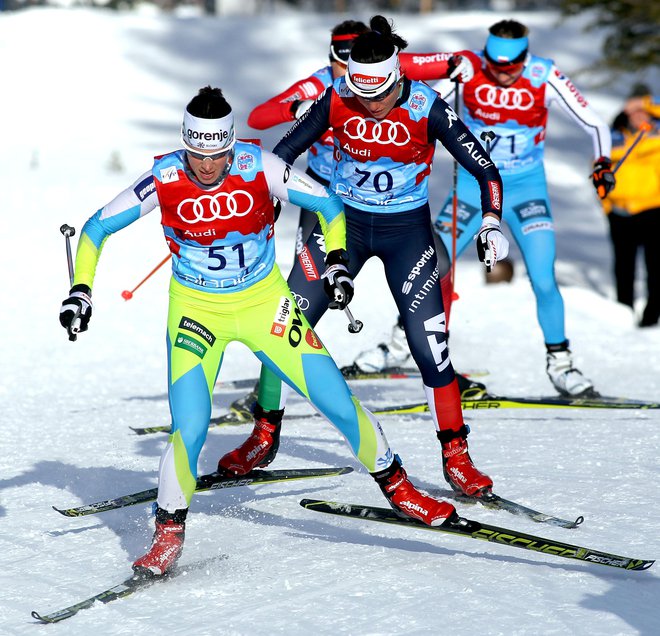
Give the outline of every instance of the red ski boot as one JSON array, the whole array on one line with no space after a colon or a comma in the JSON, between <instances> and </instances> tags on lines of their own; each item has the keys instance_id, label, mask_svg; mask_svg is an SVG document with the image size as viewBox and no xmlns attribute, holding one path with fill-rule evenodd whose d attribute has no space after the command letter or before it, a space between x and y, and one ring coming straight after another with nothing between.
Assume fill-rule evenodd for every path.
<instances>
[{"instance_id":1,"label":"red ski boot","mask_svg":"<svg viewBox=\"0 0 660 636\"><path fill-rule=\"evenodd\" d=\"M135 561L132 567L135 573L142 576L151 577L163 576L173 568L182 553L185 534L185 520L187 513L187 509L178 510L174 513L170 513L158 507L156 515L156 528L153 538L151 547L147 553Z\"/></svg>"},{"instance_id":2,"label":"red ski boot","mask_svg":"<svg viewBox=\"0 0 660 636\"><path fill-rule=\"evenodd\" d=\"M478 470L474 465L468 452L467 429L464 425L457 431L448 430L438 432L438 439L442 442L443 464L443 470L445 479L456 492L469 496L479 497L492 489L493 484L492 479Z\"/></svg>"},{"instance_id":3,"label":"red ski boot","mask_svg":"<svg viewBox=\"0 0 660 636\"><path fill-rule=\"evenodd\" d=\"M372 474L392 507L398 514L416 519L430 526L440 526L448 520L453 520L458 516L453 505L444 501L440 501L417 489L410 481L397 456L389 468L381 472Z\"/></svg>"},{"instance_id":4,"label":"red ski boot","mask_svg":"<svg viewBox=\"0 0 660 636\"><path fill-rule=\"evenodd\" d=\"M257 404L254 411L255 423L252 433L242 445L226 454L218 462L218 472L225 472L237 475L244 475L256 468L262 468L267 466L274 460L279 447L281 424L284 410L265 411Z\"/></svg>"}]
</instances>

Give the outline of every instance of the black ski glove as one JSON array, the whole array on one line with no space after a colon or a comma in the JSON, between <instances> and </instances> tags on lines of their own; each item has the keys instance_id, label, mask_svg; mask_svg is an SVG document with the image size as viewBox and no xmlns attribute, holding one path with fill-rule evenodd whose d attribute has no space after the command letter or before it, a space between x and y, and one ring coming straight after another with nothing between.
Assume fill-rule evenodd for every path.
<instances>
[{"instance_id":1,"label":"black ski glove","mask_svg":"<svg viewBox=\"0 0 660 636\"><path fill-rule=\"evenodd\" d=\"M610 159L606 157L600 157L594 164L592 176L592 182L600 198L604 199L615 186L616 182L615 177L612 171L612 163Z\"/></svg>"},{"instance_id":2,"label":"black ski glove","mask_svg":"<svg viewBox=\"0 0 660 636\"><path fill-rule=\"evenodd\" d=\"M353 278L347 268L348 262L348 256L345 250L339 249L328 253L325 260L327 267L321 278L324 280L324 289L330 300L328 307L331 309L345 309L352 299L354 294L354 285Z\"/></svg>"},{"instance_id":3,"label":"black ski glove","mask_svg":"<svg viewBox=\"0 0 660 636\"><path fill-rule=\"evenodd\" d=\"M68 331L70 337L75 336L77 333L86 331L92 314L91 290L87 285L79 284L71 288L69 297L62 302L59 317L61 325Z\"/></svg>"}]
</instances>

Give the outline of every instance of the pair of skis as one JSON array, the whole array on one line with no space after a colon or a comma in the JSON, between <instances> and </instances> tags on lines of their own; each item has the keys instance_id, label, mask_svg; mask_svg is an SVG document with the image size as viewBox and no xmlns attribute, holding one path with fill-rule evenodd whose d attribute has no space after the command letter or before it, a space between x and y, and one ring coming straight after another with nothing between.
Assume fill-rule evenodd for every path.
<instances>
[{"instance_id":1,"label":"pair of skis","mask_svg":"<svg viewBox=\"0 0 660 636\"><path fill-rule=\"evenodd\" d=\"M445 522L442 526L431 527L410 518L400 516L390 509L309 499L304 499L299 503L307 509L337 515L446 533L503 544L522 549L628 570L643 570L651 567L654 561L626 557L586 547L545 539L541 537L461 517ZM334 468L267 470L256 470L242 477L233 477L214 472L197 479L196 493L217 489L339 475L350 473L353 469L349 467ZM78 612L99 603L107 603L130 595L159 581L166 581L184 572L189 572L202 567L205 562L176 567L166 577L152 578L134 575L120 583L82 601L48 614L32 613L33 618L44 623L55 623L73 616ZM72 508L53 508L65 516L78 517L150 502L156 499L158 489L154 488L128 495ZM514 514L522 514L539 523L549 523L566 528L574 528L584 519L580 517L573 522L539 512L491 494L478 499L455 496L457 501L477 502L489 507L505 510Z\"/></svg>"},{"instance_id":2,"label":"pair of skis","mask_svg":"<svg viewBox=\"0 0 660 636\"><path fill-rule=\"evenodd\" d=\"M296 480L310 478L339 476L352 472L350 467L335 468L266 470L254 470L243 476L231 476L215 472L200 476L197 480L195 492L204 492L212 490ZM522 515L536 522L548 524L570 529L576 527L584 521L582 515L573 521L546 514L499 496L491 492L478 498L465 496L451 492L437 493L444 498L450 498L460 503L480 504L487 508L503 510L516 515ZM54 510L67 517L81 517L135 505L151 503L157 499L158 488L152 488L142 491L76 507L60 508L53 506Z\"/></svg>"}]
</instances>

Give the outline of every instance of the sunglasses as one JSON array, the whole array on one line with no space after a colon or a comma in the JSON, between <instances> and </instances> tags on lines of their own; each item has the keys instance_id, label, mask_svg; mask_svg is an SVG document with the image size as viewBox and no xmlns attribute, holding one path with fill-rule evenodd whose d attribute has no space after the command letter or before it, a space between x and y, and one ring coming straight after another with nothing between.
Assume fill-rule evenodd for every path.
<instances>
[{"instance_id":1,"label":"sunglasses","mask_svg":"<svg viewBox=\"0 0 660 636\"><path fill-rule=\"evenodd\" d=\"M499 73L503 73L509 75L515 75L522 71L524 64L523 62L517 63L503 64L499 64L488 61L487 62L488 67L494 72Z\"/></svg>"},{"instance_id":2,"label":"sunglasses","mask_svg":"<svg viewBox=\"0 0 660 636\"><path fill-rule=\"evenodd\" d=\"M383 92L373 97L364 97L360 96L360 98L367 102L379 102L385 99L390 95L397 89L399 85L399 81L396 81L387 89Z\"/></svg>"},{"instance_id":3,"label":"sunglasses","mask_svg":"<svg viewBox=\"0 0 660 636\"><path fill-rule=\"evenodd\" d=\"M212 160L212 161L226 157L230 153L232 149L230 149L223 151L215 153L209 154L205 154L194 152L190 150L186 149L187 154L192 157L198 160L202 161L208 158Z\"/></svg>"},{"instance_id":4,"label":"sunglasses","mask_svg":"<svg viewBox=\"0 0 660 636\"><path fill-rule=\"evenodd\" d=\"M527 54L527 50L522 51L521 54L511 61L502 63L495 60L489 55L487 50L484 50L484 55L488 66L494 71L511 75L517 74L523 67Z\"/></svg>"}]
</instances>

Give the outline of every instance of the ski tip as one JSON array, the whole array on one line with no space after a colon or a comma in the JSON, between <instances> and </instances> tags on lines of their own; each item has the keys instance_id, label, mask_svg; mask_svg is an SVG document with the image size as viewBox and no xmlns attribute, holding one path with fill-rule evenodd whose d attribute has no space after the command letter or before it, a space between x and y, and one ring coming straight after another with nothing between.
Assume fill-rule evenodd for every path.
<instances>
[{"instance_id":1,"label":"ski tip","mask_svg":"<svg viewBox=\"0 0 660 636\"><path fill-rule=\"evenodd\" d=\"M142 428L134 427L130 426L129 428L136 434L140 436L148 435L161 432L170 433L170 426L159 426Z\"/></svg>"},{"instance_id":2,"label":"ski tip","mask_svg":"<svg viewBox=\"0 0 660 636\"><path fill-rule=\"evenodd\" d=\"M655 562L654 560L630 559L628 565L624 569L635 571L640 571L649 569Z\"/></svg>"},{"instance_id":3,"label":"ski tip","mask_svg":"<svg viewBox=\"0 0 660 636\"><path fill-rule=\"evenodd\" d=\"M48 624L50 623L57 622L56 621L48 619L46 616L42 616L42 615L35 611L32 611L31 614L32 618L44 624Z\"/></svg>"},{"instance_id":4,"label":"ski tip","mask_svg":"<svg viewBox=\"0 0 660 636\"><path fill-rule=\"evenodd\" d=\"M52 506L53 509L59 513L65 516L71 517L72 516L76 516L71 514L70 513L67 509L60 509L55 506Z\"/></svg>"}]
</instances>

